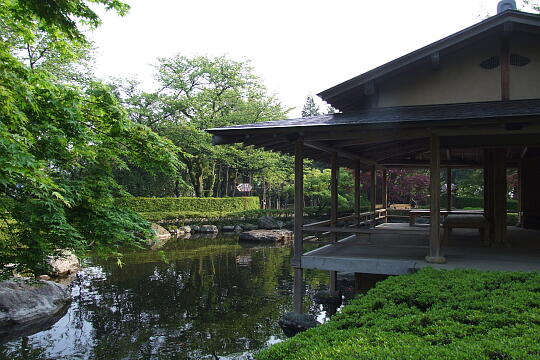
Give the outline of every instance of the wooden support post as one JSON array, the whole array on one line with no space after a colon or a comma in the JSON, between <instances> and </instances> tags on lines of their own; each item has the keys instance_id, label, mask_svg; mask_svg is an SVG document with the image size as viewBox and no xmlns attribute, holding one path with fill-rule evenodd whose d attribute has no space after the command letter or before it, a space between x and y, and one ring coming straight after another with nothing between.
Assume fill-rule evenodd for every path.
<instances>
[{"instance_id":1,"label":"wooden support post","mask_svg":"<svg viewBox=\"0 0 540 360\"><path fill-rule=\"evenodd\" d=\"M331 198L330 221L330 226L334 228L337 227L338 209L338 190L339 168L337 161L338 154L334 151L331 155L331 181L330 188ZM330 271L330 276L329 289L331 294L335 294L337 291L337 272L333 271ZM335 232L331 232L330 236L331 242L337 242L337 238L338 234Z\"/></svg>"},{"instance_id":2,"label":"wooden support post","mask_svg":"<svg viewBox=\"0 0 540 360\"><path fill-rule=\"evenodd\" d=\"M452 209L452 171L451 167L447 167L446 181L446 185L447 205L446 203L447 211L451 211Z\"/></svg>"},{"instance_id":3,"label":"wooden support post","mask_svg":"<svg viewBox=\"0 0 540 360\"><path fill-rule=\"evenodd\" d=\"M517 187L518 209L518 225L519 227L523 227L523 223L522 219L523 215L522 194L522 162L521 159L517 168Z\"/></svg>"},{"instance_id":4,"label":"wooden support post","mask_svg":"<svg viewBox=\"0 0 540 360\"><path fill-rule=\"evenodd\" d=\"M371 168L371 176L370 201L371 203L370 210L372 214L372 219L371 226L375 228L376 222L375 216L376 206L376 181L377 169L375 165L374 164Z\"/></svg>"},{"instance_id":5,"label":"wooden support post","mask_svg":"<svg viewBox=\"0 0 540 360\"><path fill-rule=\"evenodd\" d=\"M432 263L444 263L446 262L445 258L441 255L440 248L440 140L438 135L431 134L430 139L430 149L431 153L430 164L430 220L429 243L429 253L426 257L426 261Z\"/></svg>"},{"instance_id":6,"label":"wooden support post","mask_svg":"<svg viewBox=\"0 0 540 360\"><path fill-rule=\"evenodd\" d=\"M331 153L331 174L330 193L331 197L330 201L331 205L330 212L330 223L331 227L335 227L337 225L338 211L338 188L339 168L337 162L337 153ZM337 234L332 232L331 237L331 241L337 241Z\"/></svg>"},{"instance_id":7,"label":"wooden support post","mask_svg":"<svg viewBox=\"0 0 540 360\"><path fill-rule=\"evenodd\" d=\"M356 219L356 222L357 226L360 225L360 218L359 214L361 213L361 197L360 192L361 188L360 175L361 177L360 163L357 163L354 169L354 207Z\"/></svg>"},{"instance_id":8,"label":"wooden support post","mask_svg":"<svg viewBox=\"0 0 540 360\"><path fill-rule=\"evenodd\" d=\"M294 225L294 252L292 264L294 268L294 282L293 299L295 311L299 313L303 313L303 295L304 291L303 276L303 271L301 267L301 258L303 251L303 233L302 229L303 225L304 206L303 171L303 140L298 140L295 145L295 195L294 202L295 206Z\"/></svg>"},{"instance_id":9,"label":"wooden support post","mask_svg":"<svg viewBox=\"0 0 540 360\"><path fill-rule=\"evenodd\" d=\"M488 223L488 233L490 242L494 241L493 240L494 221L493 214L493 153L492 149L484 149L484 168L483 172L484 180L484 215Z\"/></svg>"},{"instance_id":10,"label":"wooden support post","mask_svg":"<svg viewBox=\"0 0 540 360\"><path fill-rule=\"evenodd\" d=\"M382 205L383 209L388 209L388 173L387 169L383 169L382 180ZM386 212L386 214L383 221L386 223L388 222L388 215Z\"/></svg>"},{"instance_id":11,"label":"wooden support post","mask_svg":"<svg viewBox=\"0 0 540 360\"><path fill-rule=\"evenodd\" d=\"M493 228L494 231L493 238L495 244L501 244L506 243L505 235L506 235L507 198L507 183L506 160L506 148L493 149L493 200L493 217L494 221Z\"/></svg>"}]
</instances>

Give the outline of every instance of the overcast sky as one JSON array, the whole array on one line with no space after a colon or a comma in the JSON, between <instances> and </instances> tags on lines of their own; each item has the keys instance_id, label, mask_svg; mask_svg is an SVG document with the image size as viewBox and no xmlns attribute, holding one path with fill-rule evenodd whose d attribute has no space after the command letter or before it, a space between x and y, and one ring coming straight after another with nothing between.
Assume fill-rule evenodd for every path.
<instances>
[{"instance_id":1,"label":"overcast sky","mask_svg":"<svg viewBox=\"0 0 540 360\"><path fill-rule=\"evenodd\" d=\"M148 91L153 88L153 66L157 57L167 57L178 53L189 56L195 55L226 56L235 60L251 60L256 74L261 77L270 92L276 95L285 106L297 108L288 114L298 117L307 94L314 94L478 22L490 14L495 14L498 0L416 0L412 1L394 0L381 1L355 0L311 1L297 0L276 0L268 1L246 0L125 0L132 6L129 14L123 18L107 13L103 14L103 26L91 35L97 47L97 71L100 76L136 77Z\"/></svg>"}]
</instances>

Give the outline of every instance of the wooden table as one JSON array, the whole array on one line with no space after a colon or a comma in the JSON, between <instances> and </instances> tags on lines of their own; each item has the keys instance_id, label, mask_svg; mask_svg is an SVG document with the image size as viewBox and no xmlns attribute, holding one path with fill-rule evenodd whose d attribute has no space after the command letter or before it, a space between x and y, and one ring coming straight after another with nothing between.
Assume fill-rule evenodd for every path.
<instances>
[{"instance_id":1,"label":"wooden table","mask_svg":"<svg viewBox=\"0 0 540 360\"><path fill-rule=\"evenodd\" d=\"M479 229L484 244L489 244L489 229L488 224L483 214L449 214L446 218L443 224L444 233L443 234L443 244L448 244L448 238L450 233L453 228L462 228Z\"/></svg>"},{"instance_id":2,"label":"wooden table","mask_svg":"<svg viewBox=\"0 0 540 360\"><path fill-rule=\"evenodd\" d=\"M452 211L444 210L440 210L440 215L446 218L449 214L464 215L472 214L479 215L484 215L484 210L450 210ZM416 209L409 212L409 225L414 226L418 217L426 216L430 216L430 209Z\"/></svg>"}]
</instances>

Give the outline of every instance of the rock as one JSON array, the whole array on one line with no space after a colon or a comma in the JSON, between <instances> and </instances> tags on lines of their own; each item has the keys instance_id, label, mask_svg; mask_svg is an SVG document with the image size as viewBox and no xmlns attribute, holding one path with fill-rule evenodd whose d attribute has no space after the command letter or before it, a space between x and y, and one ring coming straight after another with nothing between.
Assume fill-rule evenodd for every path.
<instances>
[{"instance_id":1,"label":"rock","mask_svg":"<svg viewBox=\"0 0 540 360\"><path fill-rule=\"evenodd\" d=\"M40 275L39 278L41 280L49 280L52 278L48 275Z\"/></svg>"},{"instance_id":2,"label":"rock","mask_svg":"<svg viewBox=\"0 0 540 360\"><path fill-rule=\"evenodd\" d=\"M315 303L322 304L332 304L341 305L342 301L342 298L341 293L333 294L329 291L319 291L313 296L313 300Z\"/></svg>"},{"instance_id":3,"label":"rock","mask_svg":"<svg viewBox=\"0 0 540 360\"><path fill-rule=\"evenodd\" d=\"M218 233L219 231L216 225L204 225L200 227L199 232L206 234L209 234Z\"/></svg>"},{"instance_id":4,"label":"rock","mask_svg":"<svg viewBox=\"0 0 540 360\"><path fill-rule=\"evenodd\" d=\"M191 228L192 232L191 230L192 233L196 233L200 231L200 226L196 225L192 225Z\"/></svg>"},{"instance_id":5,"label":"rock","mask_svg":"<svg viewBox=\"0 0 540 360\"><path fill-rule=\"evenodd\" d=\"M60 318L56 315L65 311L71 299L70 291L68 286L49 281L38 280L22 278L17 278L0 282L0 342L9 341L9 339L28 334L34 333L43 329L44 324L50 326Z\"/></svg>"},{"instance_id":6,"label":"rock","mask_svg":"<svg viewBox=\"0 0 540 360\"><path fill-rule=\"evenodd\" d=\"M183 226L178 229L179 230L187 234L187 233L191 233L192 231L191 227L186 225L187 226Z\"/></svg>"},{"instance_id":7,"label":"rock","mask_svg":"<svg viewBox=\"0 0 540 360\"><path fill-rule=\"evenodd\" d=\"M56 276L64 276L78 271L80 267L80 263L78 258L72 252L67 250L62 250L58 256L50 256L47 258L47 262L51 268L51 275Z\"/></svg>"},{"instance_id":8,"label":"rock","mask_svg":"<svg viewBox=\"0 0 540 360\"><path fill-rule=\"evenodd\" d=\"M243 230L244 231L258 230L258 226L253 224L247 223L245 224L240 225Z\"/></svg>"},{"instance_id":9,"label":"rock","mask_svg":"<svg viewBox=\"0 0 540 360\"><path fill-rule=\"evenodd\" d=\"M272 230L276 229L280 229L282 228L284 224L282 221L278 221L273 218L269 216L264 216L258 219L258 225L260 229Z\"/></svg>"},{"instance_id":10,"label":"rock","mask_svg":"<svg viewBox=\"0 0 540 360\"><path fill-rule=\"evenodd\" d=\"M167 240L171 238L171 235L169 231L163 227L157 224L153 223L152 225L152 229L155 233L158 240Z\"/></svg>"},{"instance_id":11,"label":"rock","mask_svg":"<svg viewBox=\"0 0 540 360\"><path fill-rule=\"evenodd\" d=\"M288 230L252 230L245 232L241 233L239 239L240 241L255 242L270 242L286 244L290 243L293 239L293 232Z\"/></svg>"},{"instance_id":12,"label":"rock","mask_svg":"<svg viewBox=\"0 0 540 360\"><path fill-rule=\"evenodd\" d=\"M236 232L242 232L243 230L243 228L239 225L235 225L233 231Z\"/></svg>"},{"instance_id":13,"label":"rock","mask_svg":"<svg viewBox=\"0 0 540 360\"><path fill-rule=\"evenodd\" d=\"M312 315L296 313L286 313L278 322L278 323L287 337L291 337L299 333L307 330L314 327L318 326L319 324Z\"/></svg>"},{"instance_id":14,"label":"rock","mask_svg":"<svg viewBox=\"0 0 540 360\"><path fill-rule=\"evenodd\" d=\"M223 226L222 229L223 232L233 232L235 230L235 226Z\"/></svg>"}]
</instances>

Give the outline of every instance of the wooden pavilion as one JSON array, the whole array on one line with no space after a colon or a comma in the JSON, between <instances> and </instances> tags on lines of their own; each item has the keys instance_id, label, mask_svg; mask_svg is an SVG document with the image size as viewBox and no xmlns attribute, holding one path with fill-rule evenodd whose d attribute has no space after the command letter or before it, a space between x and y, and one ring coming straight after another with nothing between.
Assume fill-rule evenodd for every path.
<instances>
[{"instance_id":1,"label":"wooden pavilion","mask_svg":"<svg viewBox=\"0 0 540 360\"><path fill-rule=\"evenodd\" d=\"M540 119L540 16L513 10L506 10L486 20L322 92L318 96L342 112L337 114L209 129L215 144L243 143L295 156L295 225L294 232L295 304L297 312L302 310L303 268L330 270L330 288L335 289L337 271L379 274L401 274L426 266L445 268L463 267L484 269L540 271L540 233L533 230L540 228ZM441 170L446 169L448 186L452 168L482 168L484 175L484 212L490 247L475 239L476 231L468 229L456 231L450 244L441 244ZM430 168L430 223L428 227L414 227L386 222L388 205L386 174L390 168ZM303 158L327 162L332 168L330 219L316 224L303 224ZM345 218L337 218L338 174L340 166L353 169L355 176L355 213ZM518 168L521 228L506 228L507 168ZM371 173L371 208L369 212L360 212L360 175L363 170ZM304 253L304 244L316 240L315 233L329 233L331 241L314 251ZM382 171L382 209L375 208L376 172ZM449 196L446 200L446 211L452 211Z\"/></svg>"}]
</instances>

